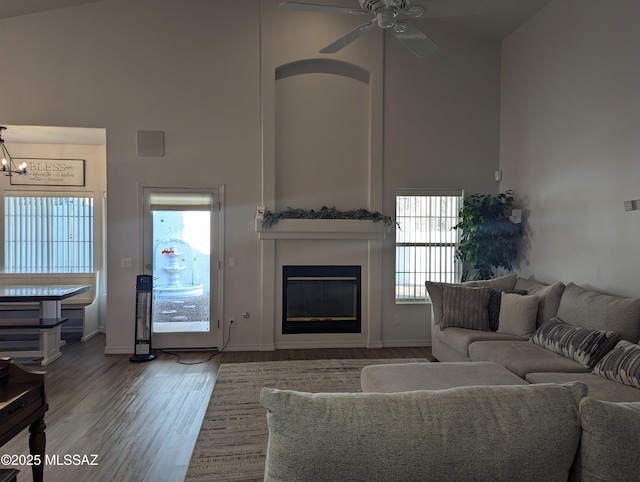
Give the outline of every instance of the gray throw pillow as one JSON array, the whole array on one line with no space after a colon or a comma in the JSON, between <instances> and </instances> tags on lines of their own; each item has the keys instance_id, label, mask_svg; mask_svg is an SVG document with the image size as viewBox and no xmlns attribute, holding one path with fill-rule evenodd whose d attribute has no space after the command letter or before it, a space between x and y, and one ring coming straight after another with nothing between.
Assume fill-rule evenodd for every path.
<instances>
[{"instance_id":1,"label":"gray throw pillow","mask_svg":"<svg viewBox=\"0 0 640 482\"><path fill-rule=\"evenodd\" d=\"M527 290L498 290L491 288L491 290L487 310L488 308L489 323L491 331L497 331L499 326L499 319L501 303L501 299L502 293L513 293L523 295L527 295Z\"/></svg>"},{"instance_id":2,"label":"gray throw pillow","mask_svg":"<svg viewBox=\"0 0 640 482\"><path fill-rule=\"evenodd\" d=\"M551 285L546 285L521 278L517 278L514 289L518 290L522 289L527 291L529 295L538 295L539 301L537 323L537 328L543 324L558 316L558 311L560 304L561 298L565 289L565 284L561 282L557 282Z\"/></svg>"},{"instance_id":3,"label":"gray throw pillow","mask_svg":"<svg viewBox=\"0 0 640 482\"><path fill-rule=\"evenodd\" d=\"M445 285L443 288L443 314L440 326L442 330L448 327L458 327L486 331L490 331L487 307L490 293L490 288L486 287L480 287L474 288L470 287Z\"/></svg>"},{"instance_id":4,"label":"gray throw pillow","mask_svg":"<svg viewBox=\"0 0 640 482\"><path fill-rule=\"evenodd\" d=\"M587 397L580 401L580 410L582 425L581 442L575 465L575 480L608 482L613 481L624 481L633 482L637 481L640 475L640 457L638 457L638 434L640 434L640 402L618 403L599 400Z\"/></svg>"},{"instance_id":5,"label":"gray throw pillow","mask_svg":"<svg viewBox=\"0 0 640 482\"><path fill-rule=\"evenodd\" d=\"M538 306L538 296L534 295L522 295L503 292L501 298L501 304L499 318L498 332L501 333L519 336L530 336L536 329L536 325Z\"/></svg>"},{"instance_id":6,"label":"gray throw pillow","mask_svg":"<svg viewBox=\"0 0 640 482\"><path fill-rule=\"evenodd\" d=\"M628 385L640 388L640 346L629 342L625 340L622 340L595 365L593 372L602 377Z\"/></svg>"},{"instance_id":7,"label":"gray throw pillow","mask_svg":"<svg viewBox=\"0 0 640 482\"><path fill-rule=\"evenodd\" d=\"M562 355L579 363L588 368L593 368L615 345L618 340L618 333L605 330L596 330L567 324L556 318L540 326L531 338L531 342L551 351Z\"/></svg>"}]
</instances>

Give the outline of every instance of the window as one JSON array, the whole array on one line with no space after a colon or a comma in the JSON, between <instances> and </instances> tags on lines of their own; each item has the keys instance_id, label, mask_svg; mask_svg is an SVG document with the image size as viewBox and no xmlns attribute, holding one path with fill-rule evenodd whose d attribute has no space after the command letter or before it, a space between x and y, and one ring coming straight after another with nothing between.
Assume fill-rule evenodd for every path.
<instances>
[{"instance_id":1,"label":"window","mask_svg":"<svg viewBox=\"0 0 640 482\"><path fill-rule=\"evenodd\" d=\"M460 277L460 264L454 255L458 239L458 231L452 228L458 223L458 214L463 199L461 190L399 189L396 195L396 219L400 227L396 231L396 303L404 303L427 302L427 294L424 281L449 282L458 282Z\"/></svg>"},{"instance_id":2,"label":"window","mask_svg":"<svg viewBox=\"0 0 640 482\"><path fill-rule=\"evenodd\" d=\"M70 273L94 271L94 210L93 195L85 193L72 194L46 193L30 193L26 196L22 193L5 193L4 210L4 230L5 234L4 255L5 272L14 273Z\"/></svg>"}]
</instances>

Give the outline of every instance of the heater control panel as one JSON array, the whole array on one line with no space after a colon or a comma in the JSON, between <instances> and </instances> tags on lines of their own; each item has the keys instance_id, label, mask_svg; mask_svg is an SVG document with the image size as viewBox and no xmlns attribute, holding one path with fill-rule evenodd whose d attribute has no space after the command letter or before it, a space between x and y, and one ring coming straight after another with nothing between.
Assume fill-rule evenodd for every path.
<instances>
[{"instance_id":1,"label":"heater control panel","mask_svg":"<svg viewBox=\"0 0 640 482\"><path fill-rule=\"evenodd\" d=\"M150 275L138 275L137 277L137 281L136 290L139 292L151 292L152 290L152 276Z\"/></svg>"}]
</instances>

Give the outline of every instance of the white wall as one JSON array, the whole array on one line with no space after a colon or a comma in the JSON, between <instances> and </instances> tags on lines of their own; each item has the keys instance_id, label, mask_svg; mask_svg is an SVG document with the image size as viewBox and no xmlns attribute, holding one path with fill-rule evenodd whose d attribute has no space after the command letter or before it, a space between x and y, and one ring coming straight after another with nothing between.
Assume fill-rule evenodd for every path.
<instances>
[{"instance_id":1,"label":"white wall","mask_svg":"<svg viewBox=\"0 0 640 482\"><path fill-rule=\"evenodd\" d=\"M499 149L500 47L497 42L452 34L432 24L427 32L441 47L434 55L425 59L416 58L393 39L386 41L385 72L384 199L383 211L394 216L396 188L463 188L466 195L477 193L497 193L498 185L494 180L494 171L498 169ZM383 242L383 340L385 345L410 345L413 340L430 340L430 305L396 305L394 301L394 235ZM392 323L396 314L400 320L399 326Z\"/></svg>"},{"instance_id":2,"label":"white wall","mask_svg":"<svg viewBox=\"0 0 640 482\"><path fill-rule=\"evenodd\" d=\"M623 201L640 198L640 69L638 46L640 42L640 3L635 0L555 0L504 42L503 56L501 131L501 168L503 172L502 189L514 189L525 208L526 241L519 268L522 275L535 277L543 281L570 281L604 291L630 296L639 296L640 260L637 241L640 236L640 211L625 212Z\"/></svg>"},{"instance_id":3,"label":"white wall","mask_svg":"<svg viewBox=\"0 0 640 482\"><path fill-rule=\"evenodd\" d=\"M0 31L4 69L0 104L2 108L0 124L105 127L107 132L107 241L108 295L107 352L129 352L133 342L134 283L137 270L121 269L121 258L132 258L141 264L138 195L141 186L198 186L225 185L225 256L236 258L236 268L225 268L225 320L237 319L229 349L259 347L262 322L260 318L260 244L254 229L255 208L263 200L261 102L261 8L278 4L278 0L236 0L228 3L205 0L104 0L93 4L2 20ZM384 114L383 153L384 174L382 200L383 213L393 215L396 187L461 187L468 192L498 192L492 175L498 164L500 44L453 35L436 23L429 32L442 49L428 59L417 59L394 39L386 39L384 46L384 105L371 106ZM385 345L424 343L430 338L427 306L395 306L393 299L393 235L383 243L383 341ZM300 33L293 41L267 40L279 48L279 59L299 59L325 45L327 23L310 13L308 20L288 24L287 37ZM135 144L136 130L164 130L166 155L161 158L138 158ZM359 40L360 44L337 57L358 63L357 53L380 47L379 32ZM329 41L343 33L341 23L334 25ZM400 314L400 325L392 325L393 314ZM240 316L245 311L252 314L247 321ZM365 54L375 57L379 49Z\"/></svg>"}]
</instances>

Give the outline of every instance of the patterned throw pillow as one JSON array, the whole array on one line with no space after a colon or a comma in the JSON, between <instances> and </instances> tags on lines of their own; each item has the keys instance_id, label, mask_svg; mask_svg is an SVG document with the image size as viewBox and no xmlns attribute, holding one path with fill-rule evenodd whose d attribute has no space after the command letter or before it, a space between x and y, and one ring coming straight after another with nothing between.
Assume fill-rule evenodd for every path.
<instances>
[{"instance_id":1,"label":"patterned throw pillow","mask_svg":"<svg viewBox=\"0 0 640 482\"><path fill-rule=\"evenodd\" d=\"M599 360L614 347L618 340L618 332L603 330L595 330L567 324L558 318L554 318L538 328L531 339L531 342L551 351L562 355L579 363L588 368L593 368Z\"/></svg>"},{"instance_id":2,"label":"patterned throw pillow","mask_svg":"<svg viewBox=\"0 0 640 482\"><path fill-rule=\"evenodd\" d=\"M469 287L446 285L443 288L443 312L442 321L440 325L441 329L448 327L458 327L486 331L490 330L488 318L487 306L489 299L490 288L486 287Z\"/></svg>"},{"instance_id":3,"label":"patterned throw pillow","mask_svg":"<svg viewBox=\"0 0 640 482\"><path fill-rule=\"evenodd\" d=\"M487 308L488 312L489 321L490 329L493 331L497 331L499 326L499 318L501 303L501 299L502 293L510 293L522 295L527 295L527 290L499 290L491 288L489 300Z\"/></svg>"},{"instance_id":4,"label":"patterned throw pillow","mask_svg":"<svg viewBox=\"0 0 640 482\"><path fill-rule=\"evenodd\" d=\"M608 379L639 388L640 388L640 346L622 339L611 351L600 360L594 368L593 373Z\"/></svg>"}]
</instances>

